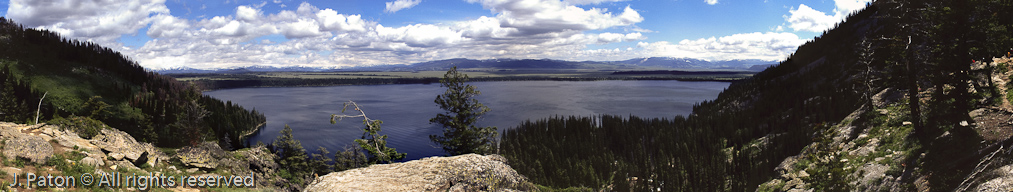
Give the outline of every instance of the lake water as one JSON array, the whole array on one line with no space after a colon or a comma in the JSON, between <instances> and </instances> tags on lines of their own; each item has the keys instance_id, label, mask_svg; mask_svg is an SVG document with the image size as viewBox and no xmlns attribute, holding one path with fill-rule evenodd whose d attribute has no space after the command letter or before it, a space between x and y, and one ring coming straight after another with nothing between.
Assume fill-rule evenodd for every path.
<instances>
[{"instance_id":1,"label":"lake water","mask_svg":"<svg viewBox=\"0 0 1013 192\"><path fill-rule=\"evenodd\" d=\"M230 100L249 109L255 109L267 115L267 123L258 134L251 137L250 142L272 143L286 124L293 128L293 135L309 152L315 152L318 146L326 147L332 154L362 137L362 118L351 119L347 118L336 124L330 124L330 114L339 114L343 103L352 100L358 104L370 118L383 120L381 134L388 134L388 146L407 153L406 160L445 155L441 148L430 141L429 135L442 134L442 127L429 123L429 119L443 112L434 102L437 95L446 91L438 84L404 84L400 85L381 85L310 87L247 88L210 91L204 94L224 100ZM724 82L642 81L506 81L502 82L470 82L483 93L476 98L492 110L479 120L480 126L497 126L500 131L511 128L526 120L535 120L557 115L566 116L574 115L587 116L600 114L631 115L648 118L670 118L691 113L694 104L707 100L712 100L731 83ZM356 115L354 110L348 109L345 114Z\"/></svg>"}]
</instances>

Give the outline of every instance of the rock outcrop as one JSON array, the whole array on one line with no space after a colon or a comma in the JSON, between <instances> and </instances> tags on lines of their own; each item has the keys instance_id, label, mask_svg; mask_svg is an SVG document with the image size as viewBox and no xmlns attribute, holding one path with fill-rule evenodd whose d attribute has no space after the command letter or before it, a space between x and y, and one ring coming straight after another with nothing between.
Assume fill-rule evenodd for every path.
<instances>
[{"instance_id":1,"label":"rock outcrop","mask_svg":"<svg viewBox=\"0 0 1013 192\"><path fill-rule=\"evenodd\" d=\"M17 136L16 135L7 139L4 143L3 155L6 157L17 157L29 159L34 163L39 164L45 163L47 159L53 155L54 151L53 146L41 137L33 137L25 135Z\"/></svg>"},{"instance_id":2,"label":"rock outcrop","mask_svg":"<svg viewBox=\"0 0 1013 192\"><path fill-rule=\"evenodd\" d=\"M24 131L38 129L44 125L35 126L31 126L6 122L0 122L0 138L6 141L3 142L4 146L2 152L5 157L12 158L24 158L29 160L34 163L45 163L48 158L54 155L54 148L48 141L52 138L37 134L27 133Z\"/></svg>"},{"instance_id":3,"label":"rock outcrop","mask_svg":"<svg viewBox=\"0 0 1013 192\"><path fill-rule=\"evenodd\" d=\"M115 158L117 158L120 154L135 165L145 164L146 163L154 167L159 161L163 161L167 159L166 155L149 143L141 143L136 141L135 139L125 132L112 129L102 129L99 134L96 135L92 138L91 143L99 147L102 151L106 152Z\"/></svg>"},{"instance_id":4,"label":"rock outcrop","mask_svg":"<svg viewBox=\"0 0 1013 192\"><path fill-rule=\"evenodd\" d=\"M994 170L990 173L998 177L989 180L977 186L976 191L998 192L1001 191L1013 191L1013 165L1007 165Z\"/></svg>"},{"instance_id":5,"label":"rock outcrop","mask_svg":"<svg viewBox=\"0 0 1013 192\"><path fill-rule=\"evenodd\" d=\"M95 173L105 173L111 171L124 170L145 172L150 171L161 172L166 171L177 174L210 174L208 173L199 173L201 168L206 171L215 170L216 173L224 173L230 175L248 175L252 173L257 179L256 189L267 191L280 191L285 189L277 187L288 182L276 174L280 167L274 160L278 157L263 146L259 146L235 151L225 151L214 142L209 142L196 146L180 148L176 156L170 157L150 143L139 142L125 132L110 128L105 129L90 139L84 139L72 130L65 130L58 126L41 124L37 125L28 125L5 122L0 122L0 142L3 146L0 153L9 160L13 157L27 159L33 163L18 166L26 166L27 170L38 170L57 153L65 155L72 152L84 155L80 160L62 159L68 163L95 167ZM188 168L181 168L190 171L184 173L168 162L176 157ZM10 174L24 174L21 168L0 166L0 170ZM51 167L47 171L53 171Z\"/></svg>"},{"instance_id":6,"label":"rock outcrop","mask_svg":"<svg viewBox=\"0 0 1013 192\"><path fill-rule=\"evenodd\" d=\"M472 154L449 157L432 157L401 163L383 164L332 173L316 178L310 185L306 187L304 191L524 191L535 190L534 185L510 167L502 156L496 155L489 155L485 156Z\"/></svg>"},{"instance_id":7,"label":"rock outcrop","mask_svg":"<svg viewBox=\"0 0 1013 192\"><path fill-rule=\"evenodd\" d=\"M222 169L229 173L245 174L252 172L257 180L257 186L281 186L285 183L289 182L277 176L277 172L280 168L280 165L273 160L278 157L273 153L272 153L264 146L256 146L250 148L237 150L232 152L231 158L225 158L221 161L220 161L218 169Z\"/></svg>"},{"instance_id":8,"label":"rock outcrop","mask_svg":"<svg viewBox=\"0 0 1013 192\"><path fill-rule=\"evenodd\" d=\"M188 146L178 149L176 155L183 164L189 167L194 167L204 169L215 169L219 164L219 159L225 158L226 153L217 143L211 142L206 142L196 146Z\"/></svg>"}]
</instances>

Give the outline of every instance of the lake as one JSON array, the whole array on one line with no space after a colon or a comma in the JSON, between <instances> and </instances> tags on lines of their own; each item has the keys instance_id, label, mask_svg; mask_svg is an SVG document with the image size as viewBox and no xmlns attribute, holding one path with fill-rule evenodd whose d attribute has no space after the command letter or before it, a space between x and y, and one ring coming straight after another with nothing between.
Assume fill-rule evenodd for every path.
<instances>
[{"instance_id":1,"label":"lake","mask_svg":"<svg viewBox=\"0 0 1013 192\"><path fill-rule=\"evenodd\" d=\"M270 144L287 124L293 129L293 135L310 152L316 152L317 146L323 146L333 154L362 136L362 118L347 118L335 124L330 124L330 114L339 114L343 103L351 100L357 103L370 118L383 121L380 133L388 135L388 146L407 153L406 160L445 155L441 148L430 141L429 135L442 134L442 127L429 123L429 119L443 112L434 102L436 96L447 90L436 84L401 84L397 85L379 85L312 87L246 88L209 91L204 94L224 100L229 100L250 109L254 109L267 115L267 123L258 134L250 138L251 143L262 142ZM557 115L566 116L587 116L600 114L631 115L647 118L670 118L691 113L693 105L702 101L715 99L720 92L729 86L729 82L639 81L499 81L495 82L469 82L483 93L476 98L492 110L479 120L479 126L496 126L501 131L515 126L526 120L535 120ZM345 114L356 115L355 110L349 109Z\"/></svg>"}]
</instances>

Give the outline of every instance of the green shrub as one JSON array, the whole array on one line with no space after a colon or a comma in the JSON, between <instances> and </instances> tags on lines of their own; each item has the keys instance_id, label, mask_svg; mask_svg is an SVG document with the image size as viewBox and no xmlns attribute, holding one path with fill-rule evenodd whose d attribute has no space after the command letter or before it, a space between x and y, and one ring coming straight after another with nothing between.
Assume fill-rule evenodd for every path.
<instances>
[{"instance_id":1,"label":"green shrub","mask_svg":"<svg viewBox=\"0 0 1013 192\"><path fill-rule=\"evenodd\" d=\"M66 130L68 129L73 131L83 138L90 139L94 136L98 134L101 130L107 127L103 122L88 117L72 116L67 118L57 118L49 121L48 123L60 126L62 129Z\"/></svg>"}]
</instances>

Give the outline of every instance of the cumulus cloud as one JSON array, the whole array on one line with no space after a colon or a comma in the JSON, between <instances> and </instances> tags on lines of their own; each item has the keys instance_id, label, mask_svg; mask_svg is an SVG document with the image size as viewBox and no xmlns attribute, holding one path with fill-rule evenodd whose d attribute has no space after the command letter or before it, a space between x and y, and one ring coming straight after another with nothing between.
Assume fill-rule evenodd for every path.
<instances>
[{"instance_id":1,"label":"cumulus cloud","mask_svg":"<svg viewBox=\"0 0 1013 192\"><path fill-rule=\"evenodd\" d=\"M627 1L629 0L564 0L564 2L574 5L579 5L598 4L615 2L619 2Z\"/></svg>"},{"instance_id":2,"label":"cumulus cloud","mask_svg":"<svg viewBox=\"0 0 1013 192\"><path fill-rule=\"evenodd\" d=\"M620 26L626 26L641 22L644 18L635 10L628 6L620 14L616 15L608 12L604 9L593 8L586 10L560 1L552 0L513 1L491 0L468 0L468 2L477 3L497 14L500 25L504 27L517 29L517 35L532 35L570 31L597 30Z\"/></svg>"},{"instance_id":3,"label":"cumulus cloud","mask_svg":"<svg viewBox=\"0 0 1013 192\"><path fill-rule=\"evenodd\" d=\"M321 29L327 31L341 31L364 32L367 27L367 22L361 19L361 15L349 15L339 14L335 11L331 9L319 10L315 15L317 20L320 24Z\"/></svg>"},{"instance_id":4,"label":"cumulus cloud","mask_svg":"<svg viewBox=\"0 0 1013 192\"><path fill-rule=\"evenodd\" d=\"M421 3L421 0L395 0L397 1L390 2L386 2L385 4L386 6L384 11L388 13L392 13L396 12L400 10L407 9L415 6Z\"/></svg>"},{"instance_id":5,"label":"cumulus cloud","mask_svg":"<svg viewBox=\"0 0 1013 192\"><path fill-rule=\"evenodd\" d=\"M612 33L604 33L598 34L595 43L600 44L605 44L619 42L630 41L641 40L645 39L640 32L635 33L624 34Z\"/></svg>"},{"instance_id":6,"label":"cumulus cloud","mask_svg":"<svg viewBox=\"0 0 1013 192\"><path fill-rule=\"evenodd\" d=\"M680 57L686 57L713 60L750 59L773 60L780 60L786 58L797 49L797 47L807 41L792 33L763 33L756 32L752 33L735 34L731 36L703 38L695 40L683 40L674 44L666 41L662 41L650 43L644 42L639 42L636 47L644 49L644 54L661 56Z\"/></svg>"},{"instance_id":7,"label":"cumulus cloud","mask_svg":"<svg viewBox=\"0 0 1013 192\"><path fill-rule=\"evenodd\" d=\"M160 14L152 17L152 22L146 34L150 37L155 38L178 38L183 36L185 32L190 26L189 22L187 20L181 19L170 15Z\"/></svg>"},{"instance_id":8,"label":"cumulus cloud","mask_svg":"<svg viewBox=\"0 0 1013 192\"><path fill-rule=\"evenodd\" d=\"M714 5L718 3L718 0L704 0L705 2L706 3L710 5Z\"/></svg>"},{"instance_id":9,"label":"cumulus cloud","mask_svg":"<svg viewBox=\"0 0 1013 192\"><path fill-rule=\"evenodd\" d=\"M112 1L74 0L57 1L11 0L9 4L9 8L6 16L27 26L51 30L69 37L92 41L114 44L114 40L125 34L134 34L140 29L148 25L152 20L148 15L169 14L169 10L164 4L164 0L139 0L122 2Z\"/></svg>"},{"instance_id":10,"label":"cumulus cloud","mask_svg":"<svg viewBox=\"0 0 1013 192\"><path fill-rule=\"evenodd\" d=\"M290 39L295 38L303 38L317 36L321 35L319 28L319 24L317 24L315 20L304 19L300 19L294 22L286 23L281 26L281 30L285 37Z\"/></svg>"},{"instance_id":11,"label":"cumulus cloud","mask_svg":"<svg viewBox=\"0 0 1013 192\"><path fill-rule=\"evenodd\" d=\"M255 9L251 7L245 6L239 6L236 11L236 18L237 20L249 22L259 20L257 19L261 16L261 12L259 9Z\"/></svg>"},{"instance_id":12,"label":"cumulus cloud","mask_svg":"<svg viewBox=\"0 0 1013 192\"><path fill-rule=\"evenodd\" d=\"M835 0L835 8L832 15L813 9L805 4L801 4L796 8L789 10L790 15L785 15L784 17L794 31L800 31L821 32L830 29L837 23L842 21L851 13L859 10L865 7L872 0Z\"/></svg>"},{"instance_id":13,"label":"cumulus cloud","mask_svg":"<svg viewBox=\"0 0 1013 192\"><path fill-rule=\"evenodd\" d=\"M796 31L802 31L821 32L829 29L841 20L835 16L827 15L824 13L811 8L801 3L798 8L789 11L792 16L786 17L786 20L791 25L788 25Z\"/></svg>"},{"instance_id":14,"label":"cumulus cloud","mask_svg":"<svg viewBox=\"0 0 1013 192\"><path fill-rule=\"evenodd\" d=\"M473 19L434 24L423 23L400 26L389 26L365 19L360 15L344 14L329 8L321 9L305 1L295 8L266 13L262 8L264 4L236 6L231 14L191 20L172 16L161 0L143 0L126 3L128 8L112 9L106 8L122 6L101 1L69 1L85 5L76 9L92 11L73 11L63 2L13 0L12 6L22 10L8 15L27 25L51 29L70 37L101 40L100 45L116 45L115 39L149 26L146 35L153 39L136 48L114 48L135 59L143 66L154 69L179 67L212 68L256 65L279 66L310 66L333 67L411 63L453 58L490 59L495 58L593 60L619 60L637 57L674 56L721 60L746 58L775 60L782 59L804 41L789 33L750 33L675 42L640 42L635 46L601 49L588 49L589 45L606 45L623 42L636 42L646 40L644 33L654 32L635 25L645 20L638 11L629 6L616 10L576 7L582 5L620 2L625 0L527 0L523 1L471 0L494 14ZM70 11L64 14L47 14L55 11ZM420 1L404 1L415 6ZM111 28L99 28L85 25L106 26Z\"/></svg>"}]
</instances>

